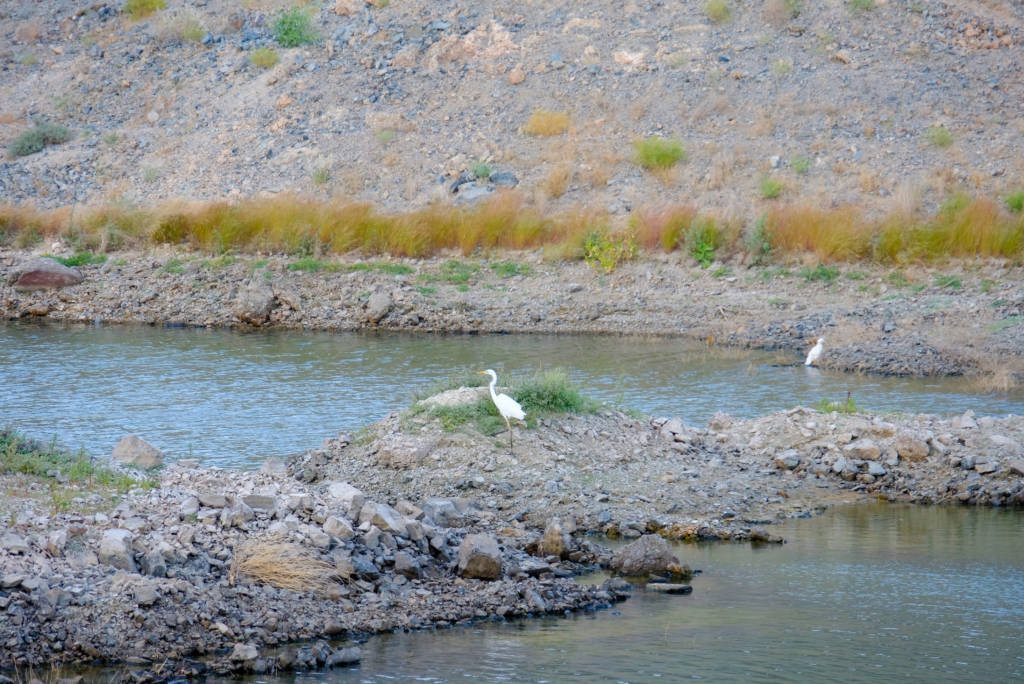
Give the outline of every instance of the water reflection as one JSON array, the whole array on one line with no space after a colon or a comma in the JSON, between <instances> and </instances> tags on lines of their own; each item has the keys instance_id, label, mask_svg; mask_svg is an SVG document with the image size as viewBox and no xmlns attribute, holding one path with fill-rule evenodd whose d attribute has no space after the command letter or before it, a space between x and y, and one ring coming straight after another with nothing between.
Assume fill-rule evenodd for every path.
<instances>
[{"instance_id":1,"label":"water reflection","mask_svg":"<svg viewBox=\"0 0 1024 684\"><path fill-rule=\"evenodd\" d=\"M21 324L0 325L0 407L2 419L40 438L56 435L73 449L82 446L95 453L109 453L120 436L134 431L176 457L192 455L209 464L252 467L271 455L287 455L314 446L340 430L352 430L409 404L411 396L460 371L493 367L505 377L557 366L565 366L586 394L651 415L675 415L699 425L718 410L744 418L828 398L841 401L849 390L858 405L871 410L955 413L970 408L985 414L1024 413L1024 394L988 395L965 393L959 379L909 379L856 376L806 369L797 357L780 366L778 355L708 347L687 341L644 338L503 335L473 336L267 332L139 327L59 327Z\"/></svg>"}]
</instances>

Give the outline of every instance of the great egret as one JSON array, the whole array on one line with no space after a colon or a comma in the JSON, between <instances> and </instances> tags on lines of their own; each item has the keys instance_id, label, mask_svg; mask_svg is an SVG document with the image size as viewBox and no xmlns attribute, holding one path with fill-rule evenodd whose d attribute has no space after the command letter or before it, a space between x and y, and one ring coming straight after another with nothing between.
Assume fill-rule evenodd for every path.
<instances>
[{"instance_id":1,"label":"great egret","mask_svg":"<svg viewBox=\"0 0 1024 684\"><path fill-rule=\"evenodd\" d=\"M489 369L485 371L480 371L476 374L485 374L491 377L489 389L492 400L501 415L505 420L508 428L510 441L510 452L513 448L512 439L512 430L510 422L510 418L515 418L521 420L525 420L525 413L519 403L504 393L498 394L495 393L495 386L497 382L497 373L493 370Z\"/></svg>"},{"instance_id":2,"label":"great egret","mask_svg":"<svg viewBox=\"0 0 1024 684\"><path fill-rule=\"evenodd\" d=\"M816 365L818 359L822 353L823 349L823 344L826 339L822 337L817 339L816 343L813 348L809 352L805 362L805 366L809 366Z\"/></svg>"}]
</instances>

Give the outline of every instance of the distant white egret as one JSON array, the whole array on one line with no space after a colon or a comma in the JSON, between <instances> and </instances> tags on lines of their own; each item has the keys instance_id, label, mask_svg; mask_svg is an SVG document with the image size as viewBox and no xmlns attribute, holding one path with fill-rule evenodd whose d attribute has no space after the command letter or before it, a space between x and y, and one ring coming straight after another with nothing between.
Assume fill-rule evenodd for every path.
<instances>
[{"instance_id":1,"label":"distant white egret","mask_svg":"<svg viewBox=\"0 0 1024 684\"><path fill-rule=\"evenodd\" d=\"M496 394L495 390L495 386L497 382L497 373L493 370L489 369L485 371L480 371L476 374L485 374L491 377L489 388L491 398L501 415L505 420L508 428L510 441L510 452L513 448L512 439L512 430L510 422L510 418L515 418L522 421L525 420L525 413L519 403L504 393Z\"/></svg>"},{"instance_id":2,"label":"distant white egret","mask_svg":"<svg viewBox=\"0 0 1024 684\"><path fill-rule=\"evenodd\" d=\"M809 366L816 365L817 361L821 355L823 350L823 344L826 339L822 337L817 339L816 343L808 354L805 362L805 366Z\"/></svg>"}]
</instances>

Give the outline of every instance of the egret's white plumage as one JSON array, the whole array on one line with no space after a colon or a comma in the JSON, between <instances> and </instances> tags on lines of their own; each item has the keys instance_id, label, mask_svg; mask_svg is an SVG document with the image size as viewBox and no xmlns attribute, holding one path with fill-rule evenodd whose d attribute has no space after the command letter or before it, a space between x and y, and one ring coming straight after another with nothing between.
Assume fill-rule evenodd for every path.
<instances>
[{"instance_id":1,"label":"egret's white plumage","mask_svg":"<svg viewBox=\"0 0 1024 684\"><path fill-rule=\"evenodd\" d=\"M497 382L497 373L493 370L489 369L485 371L479 371L478 374L487 374L492 378L489 387L490 395L501 416L505 419L508 428L510 440L510 451L512 448L512 430L510 422L511 417L520 420L525 420L525 413L519 403L504 393L497 394L495 391L495 386Z\"/></svg>"},{"instance_id":2,"label":"egret's white plumage","mask_svg":"<svg viewBox=\"0 0 1024 684\"><path fill-rule=\"evenodd\" d=\"M816 364L823 351L823 344L825 339L822 337L817 339L816 343L808 354L805 362L805 366L811 366Z\"/></svg>"}]
</instances>

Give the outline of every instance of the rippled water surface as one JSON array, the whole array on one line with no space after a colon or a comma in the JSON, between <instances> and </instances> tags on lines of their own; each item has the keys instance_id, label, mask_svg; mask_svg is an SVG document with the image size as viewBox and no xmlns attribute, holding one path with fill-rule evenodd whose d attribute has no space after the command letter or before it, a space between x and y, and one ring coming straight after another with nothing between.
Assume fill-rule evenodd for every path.
<instances>
[{"instance_id":1,"label":"rippled water surface","mask_svg":"<svg viewBox=\"0 0 1024 684\"><path fill-rule=\"evenodd\" d=\"M971 409L983 415L1024 414L1024 394L996 395L972 393L963 379L906 379L848 375L804 368L796 357L706 347L686 341L642 338L520 335L388 335L285 332L248 333L222 330L0 324L0 420L39 438L59 437L67 446L105 455L125 433L138 433L173 457L192 456L207 464L254 467L271 455L281 456L302 451L343 430L354 430L408 405L413 395L458 372L493 367L502 374L524 376L543 368L565 367L585 394L652 415L680 416L688 424L700 424L719 410L742 418L828 399L843 400L849 390L858 406L877 411L930 412L949 415Z\"/></svg>"},{"instance_id":2,"label":"rippled water surface","mask_svg":"<svg viewBox=\"0 0 1024 684\"><path fill-rule=\"evenodd\" d=\"M1002 682L1024 680L1024 514L1018 511L878 505L840 508L815 518L790 521L776 529L789 540L785 545L712 544L676 546L677 556L704 572L694 578L691 596L669 597L641 592L613 609L576 616L526 620L376 637L361 645L363 660L356 668L259 681L346 683L420 682L674 682L692 680L719 682Z\"/></svg>"}]
</instances>

